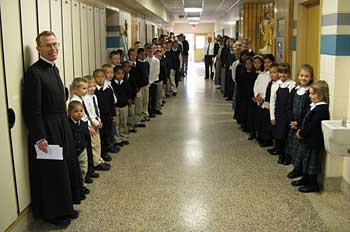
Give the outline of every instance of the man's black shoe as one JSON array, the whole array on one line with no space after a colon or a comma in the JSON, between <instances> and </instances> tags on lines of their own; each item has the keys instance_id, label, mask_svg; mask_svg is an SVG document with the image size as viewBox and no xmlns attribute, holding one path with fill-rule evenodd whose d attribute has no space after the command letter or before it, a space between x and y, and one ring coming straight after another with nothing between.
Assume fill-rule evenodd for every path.
<instances>
[{"instance_id":1,"label":"man's black shoe","mask_svg":"<svg viewBox=\"0 0 350 232\"><path fill-rule=\"evenodd\" d=\"M308 183L306 179L304 178L302 178L302 179L294 181L291 182L291 185L295 187L300 186L306 185Z\"/></svg>"},{"instance_id":2,"label":"man's black shoe","mask_svg":"<svg viewBox=\"0 0 350 232\"><path fill-rule=\"evenodd\" d=\"M79 216L79 212L77 210L73 210L72 215L69 215L68 218L73 220L78 218Z\"/></svg>"},{"instance_id":3,"label":"man's black shoe","mask_svg":"<svg viewBox=\"0 0 350 232\"><path fill-rule=\"evenodd\" d=\"M146 125L142 123L137 123L135 126L135 127L144 128L146 127Z\"/></svg>"},{"instance_id":4,"label":"man's black shoe","mask_svg":"<svg viewBox=\"0 0 350 232\"><path fill-rule=\"evenodd\" d=\"M58 227L68 227L66 226L70 225L71 221L69 218L54 218L56 219L52 219L46 220L47 222Z\"/></svg>"},{"instance_id":5,"label":"man's black shoe","mask_svg":"<svg viewBox=\"0 0 350 232\"><path fill-rule=\"evenodd\" d=\"M294 170L288 173L287 178L292 179L303 176L299 173L301 172L299 172L294 169Z\"/></svg>"},{"instance_id":6,"label":"man's black shoe","mask_svg":"<svg viewBox=\"0 0 350 232\"><path fill-rule=\"evenodd\" d=\"M299 192L303 193L318 192L320 191L320 189L318 185L304 185L306 186L299 187L298 190Z\"/></svg>"}]
</instances>

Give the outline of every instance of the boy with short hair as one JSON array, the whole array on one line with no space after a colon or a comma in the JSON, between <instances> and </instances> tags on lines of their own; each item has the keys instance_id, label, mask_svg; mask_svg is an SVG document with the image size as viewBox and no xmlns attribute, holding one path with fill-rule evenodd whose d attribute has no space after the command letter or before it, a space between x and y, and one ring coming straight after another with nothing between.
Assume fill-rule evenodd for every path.
<instances>
[{"instance_id":1,"label":"boy with short hair","mask_svg":"<svg viewBox=\"0 0 350 232\"><path fill-rule=\"evenodd\" d=\"M145 51L145 49L141 48L139 48L137 53L138 57L136 64L136 77L137 77L136 81L136 85L138 89L138 92L140 92L142 101L141 102L142 108L141 117L143 120L140 121L149 121L148 107L149 101L149 65L145 60L146 56Z\"/></svg>"},{"instance_id":2,"label":"boy with short hair","mask_svg":"<svg viewBox=\"0 0 350 232\"><path fill-rule=\"evenodd\" d=\"M96 89L96 84L95 80L93 76L85 76L84 79L87 80L88 84L88 93L85 98L86 106L89 116L89 121L91 126L95 131L95 133L91 135L91 144L93 157L93 161L95 170L102 171L107 171L110 169L110 165L104 161L102 157L101 156L101 149L100 130L103 126L100 116L100 112L96 95L94 93Z\"/></svg>"},{"instance_id":3,"label":"boy with short hair","mask_svg":"<svg viewBox=\"0 0 350 232\"><path fill-rule=\"evenodd\" d=\"M96 69L93 74L96 82L96 87L95 94L97 97L100 113L101 119L103 126L100 131L101 147L102 158L106 161L111 161L112 159L108 152L117 153L119 150L111 144L111 137L112 121L115 120L116 112L115 112L113 91L111 87L108 86L105 82L106 76L105 78L105 73L103 69Z\"/></svg>"},{"instance_id":4,"label":"boy with short hair","mask_svg":"<svg viewBox=\"0 0 350 232\"><path fill-rule=\"evenodd\" d=\"M131 97L131 93L128 81L124 76L124 71L122 65L118 65L114 67L115 77L112 82L112 86L116 96L118 97L117 102L115 105L117 114L116 115L118 124L116 128L117 128L116 134L117 138L117 144L120 146L127 145L129 144L128 137L129 132L127 124L128 120L128 105L132 103Z\"/></svg>"}]
</instances>

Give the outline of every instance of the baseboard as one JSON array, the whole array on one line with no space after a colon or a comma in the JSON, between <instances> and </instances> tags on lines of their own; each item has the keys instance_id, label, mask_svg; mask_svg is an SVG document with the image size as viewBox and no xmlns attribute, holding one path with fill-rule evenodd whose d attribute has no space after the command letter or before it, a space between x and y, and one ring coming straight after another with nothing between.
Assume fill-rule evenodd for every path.
<instances>
[{"instance_id":1,"label":"baseboard","mask_svg":"<svg viewBox=\"0 0 350 232\"><path fill-rule=\"evenodd\" d=\"M342 192L350 198L350 183L347 182L344 178L340 177L327 177L329 178L325 178L323 182L323 191L328 192Z\"/></svg>"}]
</instances>

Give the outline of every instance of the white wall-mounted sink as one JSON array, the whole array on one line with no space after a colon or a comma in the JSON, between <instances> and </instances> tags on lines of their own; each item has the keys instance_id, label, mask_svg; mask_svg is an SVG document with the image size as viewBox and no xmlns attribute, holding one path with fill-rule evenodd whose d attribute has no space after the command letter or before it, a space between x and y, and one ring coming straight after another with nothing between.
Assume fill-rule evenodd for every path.
<instances>
[{"instance_id":1,"label":"white wall-mounted sink","mask_svg":"<svg viewBox=\"0 0 350 232\"><path fill-rule=\"evenodd\" d=\"M326 121L322 121L322 128L324 139L325 147L326 151L332 154L337 155L346 156L350 156L350 122L345 123L341 120L324 120Z\"/></svg>"}]
</instances>

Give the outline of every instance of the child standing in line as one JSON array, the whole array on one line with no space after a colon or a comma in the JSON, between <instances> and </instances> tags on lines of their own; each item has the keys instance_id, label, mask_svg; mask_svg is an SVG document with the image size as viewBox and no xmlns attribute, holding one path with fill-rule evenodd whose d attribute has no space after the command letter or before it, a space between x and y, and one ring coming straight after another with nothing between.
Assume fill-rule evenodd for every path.
<instances>
[{"instance_id":1,"label":"child standing in line","mask_svg":"<svg viewBox=\"0 0 350 232\"><path fill-rule=\"evenodd\" d=\"M90 128L91 126L94 130L96 132L91 135L91 144L93 157L93 161L95 170L100 171L108 171L110 168L110 164L106 163L101 156L101 149L100 130L103 126L100 116L100 111L98 105L98 101L96 96L94 93L96 89L96 84L95 80L93 76L85 76L84 78L88 83L88 93L85 97L86 106L89 116Z\"/></svg>"},{"instance_id":2,"label":"child standing in line","mask_svg":"<svg viewBox=\"0 0 350 232\"><path fill-rule=\"evenodd\" d=\"M84 114L84 110L83 106L80 101L73 100L69 103L68 108L68 118L71 129L73 136L75 146L76 154L79 158L79 162L81 173L81 177L83 183L87 174L88 165L87 154L87 144L89 140L89 131L87 122L81 120ZM83 190L84 194L89 194L89 190L84 183Z\"/></svg>"},{"instance_id":3,"label":"child standing in line","mask_svg":"<svg viewBox=\"0 0 350 232\"><path fill-rule=\"evenodd\" d=\"M80 102L83 106L83 112L82 121L87 122L90 135L93 135L95 132L94 128L91 125L89 121L89 114L87 110L86 103L86 98L88 85L87 81L83 78L78 77L74 79L71 85L71 90L73 94L72 99L71 97L70 101L76 101ZM90 183L94 182L92 178L96 178L100 176L95 172L94 167L93 160L93 156L91 146L91 142L90 138L88 138L87 147L87 157L88 165L87 174L85 178L85 183Z\"/></svg>"},{"instance_id":4,"label":"child standing in line","mask_svg":"<svg viewBox=\"0 0 350 232\"><path fill-rule=\"evenodd\" d=\"M118 51L111 51L109 55L110 63L110 64L112 67L113 69L115 65L120 65L122 62L122 56L120 52Z\"/></svg>"},{"instance_id":5,"label":"child standing in line","mask_svg":"<svg viewBox=\"0 0 350 232\"><path fill-rule=\"evenodd\" d=\"M302 121L308 110L310 106L311 102L309 96L309 88L313 81L314 72L312 66L307 64L303 64L299 69L297 76L299 84L294 90L293 88L289 101L289 107L288 114L289 118L290 126L287 142L286 151L287 156L292 157L292 164L294 164L294 170L286 176L291 179L301 176L301 170L297 169L301 166L299 164L295 164L296 156L297 154L304 153L302 152L298 153L300 142L296 137L296 131L301 127ZM299 158L297 160L301 161Z\"/></svg>"},{"instance_id":6,"label":"child standing in line","mask_svg":"<svg viewBox=\"0 0 350 232\"><path fill-rule=\"evenodd\" d=\"M106 84L112 89L112 84L111 84L114 77L114 73L113 68L115 65L113 66L109 64L106 64L102 65L102 67L103 71L104 70L106 78L105 83ZM115 139L116 131L116 126L115 122L112 122L111 135L111 144L114 145L116 141ZM113 93L114 101L115 105L117 102L117 98L114 92ZM116 149L119 150L119 147L115 146Z\"/></svg>"},{"instance_id":7,"label":"child standing in line","mask_svg":"<svg viewBox=\"0 0 350 232\"><path fill-rule=\"evenodd\" d=\"M241 79L239 87L240 97L240 101L238 102L240 111L236 113L238 113L240 122L241 122L241 127L244 132L249 132L248 129L248 105L252 102L251 98L253 97L253 87L257 76L254 69L253 63L253 59L254 58L250 57L245 60L244 66L245 64L245 69L241 74Z\"/></svg>"},{"instance_id":8,"label":"child standing in line","mask_svg":"<svg viewBox=\"0 0 350 232\"><path fill-rule=\"evenodd\" d=\"M259 55L255 55L253 58L253 64L256 76L254 80L253 78L249 83L248 90L250 99L249 99L247 119L247 126L249 133L249 135L248 140L252 140L256 138L256 124L257 104L257 100L255 97L254 91L254 87L257 77L264 69L263 62L263 58Z\"/></svg>"},{"instance_id":9,"label":"child standing in line","mask_svg":"<svg viewBox=\"0 0 350 232\"><path fill-rule=\"evenodd\" d=\"M131 63L128 61L124 61L122 65L124 72L124 79L126 79L128 81L130 90L130 96L131 102L132 103L128 104L128 122L129 132L135 133L137 132L135 128L136 127L135 110L135 99L137 94L137 90L136 83L134 78L135 77L130 74L132 67Z\"/></svg>"},{"instance_id":10,"label":"child standing in line","mask_svg":"<svg viewBox=\"0 0 350 232\"><path fill-rule=\"evenodd\" d=\"M292 186L301 186L297 191L304 193L321 191L316 177L321 173L322 153L324 149L323 132L322 134L321 122L324 120L329 120L330 116L328 107L329 99L329 88L327 82L319 80L312 83L310 89L310 98L311 102L309 111L306 114L299 129L296 134L297 138L301 141L300 151L303 153L297 156L301 161L296 163L300 164L299 170L302 170L302 179L292 182Z\"/></svg>"},{"instance_id":11,"label":"child standing in line","mask_svg":"<svg viewBox=\"0 0 350 232\"><path fill-rule=\"evenodd\" d=\"M112 82L113 91L117 97L117 102L115 105L117 113L118 112L116 117L118 117L116 121L117 121L118 125L116 126L117 130L116 132L117 142L118 146L129 145L128 136L129 133L127 124L128 120L128 105L132 103L131 97L131 93L129 85L127 78L124 78L124 71L122 65L118 65L114 67L114 73L115 77Z\"/></svg>"},{"instance_id":12,"label":"child standing in line","mask_svg":"<svg viewBox=\"0 0 350 232\"><path fill-rule=\"evenodd\" d=\"M271 123L273 127L273 135L275 139L276 152L279 155L278 164L290 165L291 159L285 152L285 145L288 133L288 103L291 91L296 85L295 81L291 80L290 75L290 65L286 63L281 63L279 66L279 74L280 80L276 83L277 87L275 91L271 91L270 112L271 119Z\"/></svg>"},{"instance_id":13,"label":"child standing in line","mask_svg":"<svg viewBox=\"0 0 350 232\"><path fill-rule=\"evenodd\" d=\"M272 146L271 123L269 113L271 85L269 89L270 91L268 95L266 91L268 86L271 81L270 73L270 67L275 60L274 56L271 54L267 54L263 56L264 71L259 74L255 82L254 87L254 96L257 102L256 125L257 140L260 146L263 147ZM275 70L278 77L278 65L275 65Z\"/></svg>"},{"instance_id":14,"label":"child standing in line","mask_svg":"<svg viewBox=\"0 0 350 232\"><path fill-rule=\"evenodd\" d=\"M96 82L96 87L95 94L97 98L100 111L101 121L103 126L100 130L101 147L101 151L103 160L107 161L111 161L112 157L107 153L109 152L113 153L117 153L119 150L111 144L111 137L112 121L115 120L116 112L115 112L113 91L111 87L108 86L105 82L106 76L105 78L105 73L103 69L96 69L93 74Z\"/></svg>"},{"instance_id":15,"label":"child standing in line","mask_svg":"<svg viewBox=\"0 0 350 232\"><path fill-rule=\"evenodd\" d=\"M260 143L259 143L261 147L272 146L273 144L272 128L271 123L270 114L269 109L270 111L270 101L271 91L275 91L277 81L279 80L279 65L276 63L272 63L269 69L269 72L271 79L267 86L266 91L265 97L263 99L261 107L257 107L260 113L259 117L260 116L259 120L260 126L258 123L259 133L258 131L259 137ZM266 150L272 155L277 155L275 146L273 148ZM258 104L260 104L259 101Z\"/></svg>"}]
</instances>

